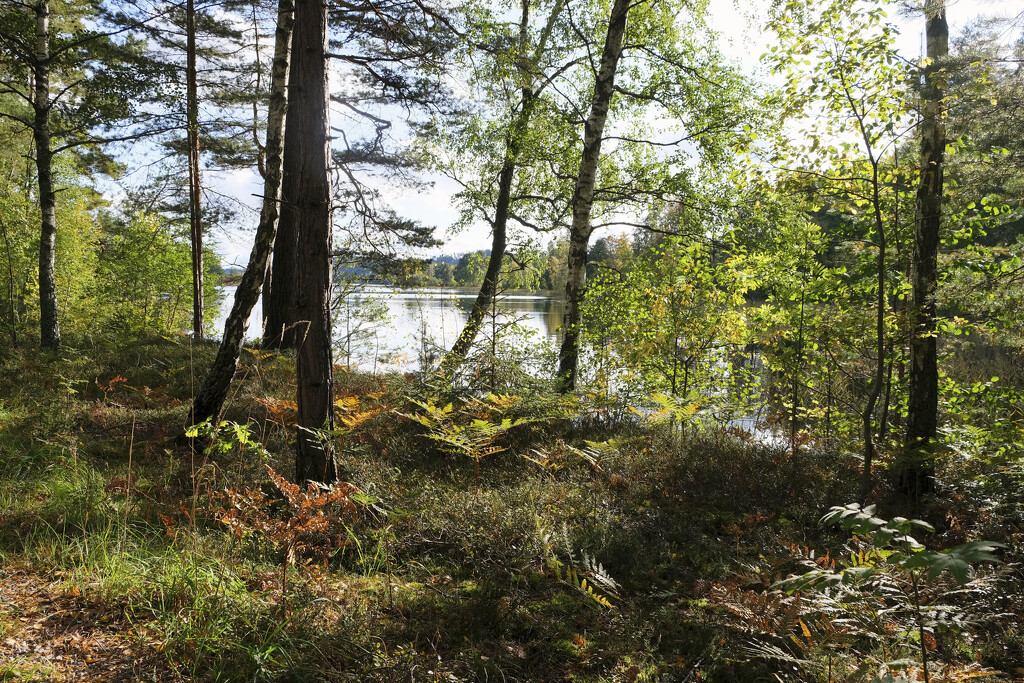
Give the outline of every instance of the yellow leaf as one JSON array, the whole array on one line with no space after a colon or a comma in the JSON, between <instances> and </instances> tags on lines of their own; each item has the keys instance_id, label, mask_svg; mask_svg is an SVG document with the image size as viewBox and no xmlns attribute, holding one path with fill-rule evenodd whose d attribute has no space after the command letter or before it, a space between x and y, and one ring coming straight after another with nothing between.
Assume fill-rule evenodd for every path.
<instances>
[{"instance_id":1,"label":"yellow leaf","mask_svg":"<svg viewBox=\"0 0 1024 683\"><path fill-rule=\"evenodd\" d=\"M797 619L800 626L804 636L811 642L811 634L807 626L802 619Z\"/></svg>"}]
</instances>

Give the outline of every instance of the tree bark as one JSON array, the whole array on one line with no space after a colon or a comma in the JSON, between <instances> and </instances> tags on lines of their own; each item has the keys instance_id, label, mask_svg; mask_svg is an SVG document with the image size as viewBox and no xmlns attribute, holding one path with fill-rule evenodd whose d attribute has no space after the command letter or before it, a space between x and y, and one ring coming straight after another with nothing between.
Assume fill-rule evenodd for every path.
<instances>
[{"instance_id":1,"label":"tree bark","mask_svg":"<svg viewBox=\"0 0 1024 683\"><path fill-rule=\"evenodd\" d=\"M295 190L287 199L296 216L299 261L303 267L297 269L297 311L300 321L308 321L296 332L300 342L297 354L297 385L298 428L296 466L296 481L301 484L311 480L331 484L338 480L338 468L334 452L328 440L319 436L318 429L333 429L333 369L331 341L330 297L332 268L332 197L329 167L329 120L327 54L327 13L325 0L298 0L296 4L288 120L286 131L285 167L296 171L291 179L285 176L285 187Z\"/></svg>"},{"instance_id":2,"label":"tree bark","mask_svg":"<svg viewBox=\"0 0 1024 683\"><path fill-rule=\"evenodd\" d=\"M912 263L912 287L909 391L906 440L907 462L900 476L900 487L905 494L915 499L933 488L934 466L929 456L937 433L938 379L935 310L935 296L937 284L937 259L942 213L945 137L943 89L941 70L943 60L948 54L949 33L944 0L934 0L925 6L928 64L925 68L922 89L920 180L916 198L914 253Z\"/></svg>"},{"instance_id":3,"label":"tree bark","mask_svg":"<svg viewBox=\"0 0 1024 683\"><path fill-rule=\"evenodd\" d=\"M563 338L560 350L558 375L560 392L568 392L575 389L578 376L580 330L582 322L581 308L586 290L586 269L588 246L592 231L591 216L604 129L614 89L614 82L623 43L630 6L630 0L615 0L612 7L600 65L595 84L590 113L585 124L583 148L577 179L572 199L573 220L571 225L568 261L569 276L566 287L566 307L563 326Z\"/></svg>"},{"instance_id":4,"label":"tree bark","mask_svg":"<svg viewBox=\"0 0 1024 683\"><path fill-rule=\"evenodd\" d=\"M246 269L236 290L233 306L225 324L225 330L216 359L202 387L194 400L190 420L192 424L213 418L220 412L236 369L252 310L260 295L263 284L268 274L269 261L273 248L278 224L281 193L283 141L288 103L288 79L293 23L293 0L280 0L278 12L266 141L266 171L261 215L253 246Z\"/></svg>"},{"instance_id":5,"label":"tree bark","mask_svg":"<svg viewBox=\"0 0 1024 683\"><path fill-rule=\"evenodd\" d=\"M873 488L873 467L875 448L873 419L884 380L886 345L885 327L887 270L886 266L887 236L881 208L879 166L877 159L871 153L872 175L872 202L875 225L878 235L879 252L876 270L876 300L875 304L876 362L868 398L862 411L863 461L861 490L858 502L864 505ZM871 150L869 142L865 138L867 149Z\"/></svg>"},{"instance_id":6,"label":"tree bark","mask_svg":"<svg viewBox=\"0 0 1024 683\"><path fill-rule=\"evenodd\" d=\"M490 256L482 285L462 331L449 353L442 359L439 370L442 376L451 377L465 359L482 325L487 311L497 294L497 289L507 242L507 220L519 146L513 138L506 147L506 157L499 175L499 191L496 203L495 216L492 226L492 242Z\"/></svg>"},{"instance_id":7,"label":"tree bark","mask_svg":"<svg viewBox=\"0 0 1024 683\"><path fill-rule=\"evenodd\" d=\"M289 124L284 131L284 160L280 212L271 265L263 291L263 347L275 349L298 349L306 330L298 311L298 260L300 215L297 198L301 190L302 159L286 151L298 148L306 131ZM298 56L294 41L290 67L287 117L289 121L298 121L302 104L297 94L303 86L300 80Z\"/></svg>"},{"instance_id":8,"label":"tree bark","mask_svg":"<svg viewBox=\"0 0 1024 683\"><path fill-rule=\"evenodd\" d=\"M498 178L498 193L492 225L492 248L483 282L463 330L450 351L441 361L439 372L442 376L450 378L464 361L496 296L507 243L507 224L511 201L511 192L517 166L524 144L530 121L540 93L534 87L536 65L545 48L548 39L563 6L561 1L555 3L540 37L532 58L528 57L529 41L529 0L522 0L519 42L519 59L518 70L523 83L519 114L514 118L506 139L504 160Z\"/></svg>"},{"instance_id":9,"label":"tree bark","mask_svg":"<svg viewBox=\"0 0 1024 683\"><path fill-rule=\"evenodd\" d=\"M192 257L193 293L193 334L196 339L204 339L204 296L203 231L202 227L198 108L196 53L196 29L194 0L186 0L186 109L188 152L190 222Z\"/></svg>"},{"instance_id":10,"label":"tree bark","mask_svg":"<svg viewBox=\"0 0 1024 683\"><path fill-rule=\"evenodd\" d=\"M41 218L39 265L40 315L41 321L41 348L55 350L59 348L61 341L56 291L55 262L57 224L55 207L56 197L53 179L51 137L49 121L50 104L49 78L50 74L49 53L50 31L49 26L50 8L48 0L39 0L35 7L36 17L36 45L34 69L35 88L33 104L34 111L33 134L35 144Z\"/></svg>"},{"instance_id":11,"label":"tree bark","mask_svg":"<svg viewBox=\"0 0 1024 683\"><path fill-rule=\"evenodd\" d=\"M296 292L298 247L297 209L294 203L294 179L298 174L295 168L299 160L289 159L287 153L284 158L283 186L278 227L273 250L273 256L263 295L263 348L278 349L297 348L304 331L298 323L297 296ZM285 148L289 147L289 135L300 135L286 126L285 135ZM292 117L292 101L295 93L293 89L289 97L289 118Z\"/></svg>"}]
</instances>

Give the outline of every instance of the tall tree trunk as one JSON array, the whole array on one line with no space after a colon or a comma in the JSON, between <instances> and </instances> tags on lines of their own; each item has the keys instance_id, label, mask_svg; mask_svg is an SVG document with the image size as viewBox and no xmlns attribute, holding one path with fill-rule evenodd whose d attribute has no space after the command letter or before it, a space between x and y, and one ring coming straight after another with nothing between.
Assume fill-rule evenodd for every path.
<instances>
[{"instance_id":1,"label":"tall tree trunk","mask_svg":"<svg viewBox=\"0 0 1024 683\"><path fill-rule=\"evenodd\" d=\"M922 108L920 170L920 182L916 198L914 252L912 264L912 288L909 392L906 447L908 460L900 476L900 487L904 493L915 499L933 489L934 467L929 456L937 431L938 381L935 311L935 295L937 284L937 258L942 210L945 138L942 63L948 52L949 33L944 0L932 0L925 5L928 64L925 68L922 89Z\"/></svg>"},{"instance_id":2,"label":"tall tree trunk","mask_svg":"<svg viewBox=\"0 0 1024 683\"><path fill-rule=\"evenodd\" d=\"M592 233L591 216L605 123L614 91L614 81L623 43L628 15L631 5L630 0L615 0L609 16L609 22L600 65L595 84L590 113L585 124L583 150L572 200L573 219L571 227L568 260L569 273L566 288L567 303L564 317L562 345L560 349L558 374L560 391L567 392L575 389L578 376L580 330L582 322L581 308L586 291L586 267L589 242Z\"/></svg>"},{"instance_id":3,"label":"tall tree trunk","mask_svg":"<svg viewBox=\"0 0 1024 683\"><path fill-rule=\"evenodd\" d=\"M225 324L225 330L216 359L202 387L194 400L190 420L193 424L215 417L221 410L235 371L251 313L268 273L268 268L277 230L281 192L283 140L288 102L288 78L293 22L293 0L280 0L279 4L268 116L263 204L253 246L246 269L236 290L233 306Z\"/></svg>"},{"instance_id":4,"label":"tall tree trunk","mask_svg":"<svg viewBox=\"0 0 1024 683\"><path fill-rule=\"evenodd\" d=\"M193 286L193 334L196 339L202 339L204 335L204 289L203 232L202 228L198 106L196 52L196 28L194 0L186 0L186 93L189 184L190 223L191 235Z\"/></svg>"},{"instance_id":5,"label":"tall tree trunk","mask_svg":"<svg viewBox=\"0 0 1024 683\"><path fill-rule=\"evenodd\" d=\"M36 46L34 70L35 89L33 104L34 111L33 134L35 143L41 217L39 264L40 313L41 319L41 347L54 350L60 347L61 337L59 324L55 272L56 232L56 196L53 177L51 139L49 120L50 105L49 78L49 26L50 8L48 0L39 0L35 7L36 17Z\"/></svg>"},{"instance_id":6,"label":"tall tree trunk","mask_svg":"<svg viewBox=\"0 0 1024 683\"><path fill-rule=\"evenodd\" d=\"M506 157L499 175L499 189L492 228L492 242L488 265L480 291L468 316L466 324L452 348L441 361L439 372L446 377L451 377L465 359L482 325L490 304L496 296L507 240L507 220L518 152L518 145L513 138L506 148ZM525 114L520 114L521 120Z\"/></svg>"},{"instance_id":7,"label":"tall tree trunk","mask_svg":"<svg viewBox=\"0 0 1024 683\"><path fill-rule=\"evenodd\" d=\"M331 334L330 297L332 269L332 192L329 168L329 121L327 53L327 14L325 0L297 0L295 11L295 23L285 158L297 159L294 178L284 180L295 191L286 197L297 217L299 262L303 263L297 274L297 312L301 321L308 321L303 327L297 354L298 444L296 462L296 482L314 481L332 483L338 480L337 460L328 440L319 437L317 430L333 428L333 372Z\"/></svg>"},{"instance_id":8,"label":"tall tree trunk","mask_svg":"<svg viewBox=\"0 0 1024 683\"><path fill-rule=\"evenodd\" d=\"M300 215L297 198L302 190L300 181L303 159L286 151L298 148L307 132L295 125L288 124L284 133L284 160L280 212L271 265L266 280L263 293L263 347L277 349L298 348L306 331L298 312L299 228ZM302 104L296 94L302 87L299 71L299 55L294 51L297 43L293 42L292 60L290 65L288 107L287 117L289 121L298 121Z\"/></svg>"},{"instance_id":9,"label":"tall tree trunk","mask_svg":"<svg viewBox=\"0 0 1024 683\"><path fill-rule=\"evenodd\" d=\"M15 280L12 249L6 220L0 220L0 226L2 226L7 260L7 276L9 308L8 310L9 316L10 336L11 338L12 348L17 348L18 344L16 319L17 321L17 316L15 304Z\"/></svg>"},{"instance_id":10,"label":"tall tree trunk","mask_svg":"<svg viewBox=\"0 0 1024 683\"><path fill-rule=\"evenodd\" d=\"M507 224L511 201L511 192L517 165L535 106L540 93L534 87L536 65L544 50L554 24L563 6L561 0L555 3L540 37L532 58L528 57L529 39L529 0L522 0L519 42L519 72L523 83L519 114L514 118L505 143L505 154L502 167L498 176L498 193L492 225L492 245L487 268L482 285L463 330L450 351L442 360L439 371L442 376L451 377L465 359L482 325L487 312L495 298L507 242Z\"/></svg>"},{"instance_id":11,"label":"tall tree trunk","mask_svg":"<svg viewBox=\"0 0 1024 683\"><path fill-rule=\"evenodd\" d=\"M876 346L875 351L877 357L869 395L862 412L863 462L860 502L865 503L873 488L873 467L875 448L873 418L882 389L885 377L886 335L885 337L886 291L886 251L888 247L886 231L881 209L879 168L879 164L872 154L872 201L875 225L878 236L879 252L876 271ZM869 151L871 144L866 141Z\"/></svg>"}]
</instances>

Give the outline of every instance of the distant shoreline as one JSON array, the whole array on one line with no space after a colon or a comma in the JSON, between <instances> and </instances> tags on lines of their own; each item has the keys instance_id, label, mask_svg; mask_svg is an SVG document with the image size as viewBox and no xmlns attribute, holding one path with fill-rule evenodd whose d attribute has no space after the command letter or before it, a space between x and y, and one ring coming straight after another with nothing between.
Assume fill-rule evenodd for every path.
<instances>
[{"instance_id":1,"label":"distant shoreline","mask_svg":"<svg viewBox=\"0 0 1024 683\"><path fill-rule=\"evenodd\" d=\"M416 285L404 286L376 281L365 281L360 283L360 286L367 286L387 288L412 292L435 292L470 293L475 294L479 292L479 287L473 286L464 286ZM564 291L552 290L510 289L499 293L497 297L500 301L503 296L534 296L556 300L565 300ZM219 287L237 287L240 283L242 274L231 273L222 277L219 283Z\"/></svg>"}]
</instances>

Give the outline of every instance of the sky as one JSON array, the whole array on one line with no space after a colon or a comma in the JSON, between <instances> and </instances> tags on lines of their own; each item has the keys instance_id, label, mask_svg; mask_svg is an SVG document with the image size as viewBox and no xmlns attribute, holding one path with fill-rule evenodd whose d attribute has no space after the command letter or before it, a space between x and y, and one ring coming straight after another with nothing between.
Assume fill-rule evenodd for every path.
<instances>
[{"instance_id":1,"label":"sky","mask_svg":"<svg viewBox=\"0 0 1024 683\"><path fill-rule=\"evenodd\" d=\"M384 192L386 198L399 214L436 227L436 236L445 241L445 245L432 253L457 254L490 247L489 229L483 223L452 236L447 229L456 221L458 211L451 202L458 185L450 179L438 176L425 178L431 185L419 192L404 189ZM727 58L734 60L747 74L757 74L759 69L758 57L768 49L770 34L762 28L770 2L766 0L711 0L711 24L721 35L720 48ZM218 192L234 198L253 209L243 214L242 221L254 226L248 230L233 230L217 236L218 248L225 265L244 266L248 259L262 185L257 183L258 177L254 171L236 171L228 174L208 179ZM947 0L947 15L953 37L980 15L1011 17L1021 15L1019 0ZM918 16L902 17L891 13L891 19L901 28L897 48L907 58L916 60L923 52L924 20Z\"/></svg>"}]
</instances>

